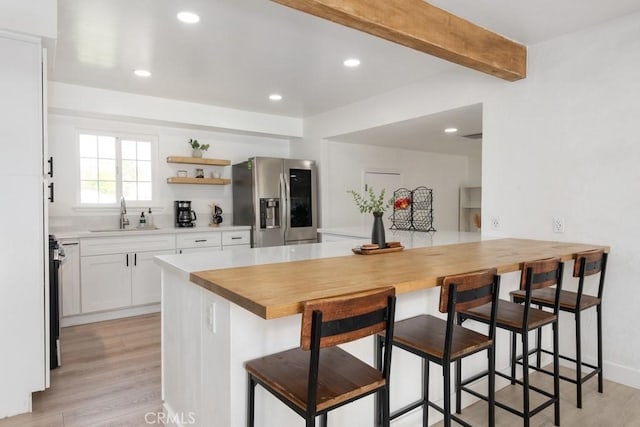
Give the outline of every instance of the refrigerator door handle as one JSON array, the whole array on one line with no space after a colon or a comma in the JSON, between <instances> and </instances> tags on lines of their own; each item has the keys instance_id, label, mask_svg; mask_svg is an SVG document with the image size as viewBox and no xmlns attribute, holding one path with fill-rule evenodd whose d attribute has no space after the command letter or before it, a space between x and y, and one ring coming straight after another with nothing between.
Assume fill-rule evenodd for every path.
<instances>
[{"instance_id":1,"label":"refrigerator door handle","mask_svg":"<svg viewBox=\"0 0 640 427\"><path fill-rule=\"evenodd\" d=\"M287 223L288 211L287 188L286 181L283 172L280 175L280 198L281 202L280 211L281 220L280 222L282 231L283 239L286 241L288 225Z\"/></svg>"}]
</instances>

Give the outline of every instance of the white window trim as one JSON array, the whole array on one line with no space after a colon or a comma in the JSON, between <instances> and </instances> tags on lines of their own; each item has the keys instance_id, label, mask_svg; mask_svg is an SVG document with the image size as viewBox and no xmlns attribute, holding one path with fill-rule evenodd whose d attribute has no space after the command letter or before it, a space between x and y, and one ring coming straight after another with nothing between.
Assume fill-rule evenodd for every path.
<instances>
[{"instance_id":1,"label":"white window trim","mask_svg":"<svg viewBox=\"0 0 640 427\"><path fill-rule=\"evenodd\" d=\"M159 157L158 143L159 137L155 135L131 132L123 132L108 130L77 128L75 131L75 162L79 165L76 169L75 182L75 205L71 208L77 212L88 212L103 213L119 212L120 208L121 185L121 155L118 149L116 158L117 168L116 176L120 184L116 189L116 203L102 204L97 204L81 203L80 198L81 191L79 158L79 136L82 134L88 134L113 137L121 140L125 139L138 140L147 140L151 142L151 158L152 188L152 200L148 201L141 201L125 200L127 209L132 208L138 209L145 208L161 211L162 209L158 201L158 183Z\"/></svg>"}]
</instances>

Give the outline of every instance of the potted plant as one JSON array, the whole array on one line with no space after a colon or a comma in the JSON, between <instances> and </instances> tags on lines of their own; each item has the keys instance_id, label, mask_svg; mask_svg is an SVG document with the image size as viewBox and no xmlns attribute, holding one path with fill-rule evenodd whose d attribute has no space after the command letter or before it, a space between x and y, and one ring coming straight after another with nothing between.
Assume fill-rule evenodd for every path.
<instances>
[{"instance_id":1,"label":"potted plant","mask_svg":"<svg viewBox=\"0 0 640 427\"><path fill-rule=\"evenodd\" d=\"M386 201L384 200L385 191L383 188L382 192L377 196L372 187L369 187L368 192L364 196L352 190L346 191L351 194L355 202L361 213L372 213L374 217L374 220L372 232L372 244L377 244L380 249L387 247L386 246L384 226L382 217L385 210L393 203L393 199Z\"/></svg>"},{"instance_id":2,"label":"potted plant","mask_svg":"<svg viewBox=\"0 0 640 427\"><path fill-rule=\"evenodd\" d=\"M192 157L194 157L201 158L203 154L202 152L208 150L208 149L210 145L208 144L200 144L197 139L189 139L188 144L191 146L192 150Z\"/></svg>"}]
</instances>

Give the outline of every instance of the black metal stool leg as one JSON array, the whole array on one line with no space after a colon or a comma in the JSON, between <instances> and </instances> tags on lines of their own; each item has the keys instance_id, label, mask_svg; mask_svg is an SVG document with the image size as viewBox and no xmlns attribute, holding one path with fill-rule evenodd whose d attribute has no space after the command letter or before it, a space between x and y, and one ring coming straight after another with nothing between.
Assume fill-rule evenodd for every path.
<instances>
[{"instance_id":1,"label":"black metal stool leg","mask_svg":"<svg viewBox=\"0 0 640 427\"><path fill-rule=\"evenodd\" d=\"M381 394L380 398L382 405L382 416L381 427L390 427L390 408L389 391L388 386L378 392Z\"/></svg>"},{"instance_id":2,"label":"black metal stool leg","mask_svg":"<svg viewBox=\"0 0 640 427\"><path fill-rule=\"evenodd\" d=\"M598 375L598 389L599 393L603 393L603 367L602 344L602 319L601 304L596 305L597 315L597 365L599 370Z\"/></svg>"},{"instance_id":3,"label":"black metal stool leg","mask_svg":"<svg viewBox=\"0 0 640 427\"><path fill-rule=\"evenodd\" d=\"M560 423L560 377L559 354L559 324L557 319L552 325L553 333L553 348L554 370L554 395L555 399L554 406L554 424L559 427Z\"/></svg>"},{"instance_id":4,"label":"black metal stool leg","mask_svg":"<svg viewBox=\"0 0 640 427\"><path fill-rule=\"evenodd\" d=\"M247 427L254 427L254 416L255 394L255 389L256 383L253 379L252 375L248 374L248 390L247 413Z\"/></svg>"},{"instance_id":5,"label":"black metal stool leg","mask_svg":"<svg viewBox=\"0 0 640 427\"><path fill-rule=\"evenodd\" d=\"M443 405L444 415L444 427L451 427L451 380L451 368L450 363L444 363L442 367L444 380L444 397Z\"/></svg>"},{"instance_id":6,"label":"black metal stool leg","mask_svg":"<svg viewBox=\"0 0 640 427\"><path fill-rule=\"evenodd\" d=\"M488 373L488 408L489 426L495 426L495 358L494 347L488 349L489 368Z\"/></svg>"},{"instance_id":7,"label":"black metal stool leg","mask_svg":"<svg viewBox=\"0 0 640 427\"><path fill-rule=\"evenodd\" d=\"M376 393L374 405L375 405L374 416L374 420L375 426L379 426L383 425L384 419L384 415L385 403L383 400L385 397L380 393ZM382 370L382 362L384 343L384 339L379 335L377 335L374 341L375 351L375 365L377 369ZM387 403L386 401L387 409L388 409L389 401L389 378L387 378L387 384L384 390L386 394Z\"/></svg>"},{"instance_id":8,"label":"black metal stool leg","mask_svg":"<svg viewBox=\"0 0 640 427\"><path fill-rule=\"evenodd\" d=\"M536 367L539 368L541 367L542 339L542 328L538 328L536 332L536 343L537 347L536 356ZM541 308L540 305L539 308Z\"/></svg>"},{"instance_id":9,"label":"black metal stool leg","mask_svg":"<svg viewBox=\"0 0 640 427\"><path fill-rule=\"evenodd\" d=\"M457 359L455 363L456 375L456 380L455 378L456 384L455 390L456 396L456 409L455 409L457 414L461 414L461 382L462 372L461 363L461 359Z\"/></svg>"},{"instance_id":10,"label":"black metal stool leg","mask_svg":"<svg viewBox=\"0 0 640 427\"><path fill-rule=\"evenodd\" d=\"M323 427L327 427L327 414L326 412L322 414L320 418L320 426Z\"/></svg>"},{"instance_id":11,"label":"black metal stool leg","mask_svg":"<svg viewBox=\"0 0 640 427\"><path fill-rule=\"evenodd\" d=\"M511 336L511 384L513 385L515 384L516 370L516 333L512 331L510 332Z\"/></svg>"},{"instance_id":12,"label":"black metal stool leg","mask_svg":"<svg viewBox=\"0 0 640 427\"><path fill-rule=\"evenodd\" d=\"M422 393L424 401L423 408L423 427L428 427L429 425L428 421L429 415L429 404L428 406L429 398L429 361L425 358L423 361L423 376Z\"/></svg>"},{"instance_id":13,"label":"black metal stool leg","mask_svg":"<svg viewBox=\"0 0 640 427\"><path fill-rule=\"evenodd\" d=\"M580 310L578 309L575 314L575 324L576 356L576 384L577 406L578 408L582 408L582 370L581 337L581 319Z\"/></svg>"},{"instance_id":14,"label":"black metal stool leg","mask_svg":"<svg viewBox=\"0 0 640 427\"><path fill-rule=\"evenodd\" d=\"M523 376L522 380L523 384L523 413L524 427L529 427L530 423L530 412L529 389L529 379L528 356L528 332L525 330L521 332L522 338L522 350L523 354L522 361Z\"/></svg>"}]
</instances>

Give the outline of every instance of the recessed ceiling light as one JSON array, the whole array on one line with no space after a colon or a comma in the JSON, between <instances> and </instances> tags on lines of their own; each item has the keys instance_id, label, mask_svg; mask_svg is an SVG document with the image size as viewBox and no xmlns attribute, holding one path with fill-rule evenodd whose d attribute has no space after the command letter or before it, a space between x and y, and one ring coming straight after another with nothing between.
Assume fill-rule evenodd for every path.
<instances>
[{"instance_id":1,"label":"recessed ceiling light","mask_svg":"<svg viewBox=\"0 0 640 427\"><path fill-rule=\"evenodd\" d=\"M343 62L344 66L349 67L356 67L360 65L360 60L356 58L351 58L349 59L348 59Z\"/></svg>"},{"instance_id":2,"label":"recessed ceiling light","mask_svg":"<svg viewBox=\"0 0 640 427\"><path fill-rule=\"evenodd\" d=\"M273 93L275 94L273 94L269 95L269 99L273 101L278 101L282 100L282 95Z\"/></svg>"},{"instance_id":3,"label":"recessed ceiling light","mask_svg":"<svg viewBox=\"0 0 640 427\"><path fill-rule=\"evenodd\" d=\"M134 73L135 75L141 77L149 77L151 76L151 72L142 69L138 69L134 71Z\"/></svg>"},{"instance_id":4,"label":"recessed ceiling light","mask_svg":"<svg viewBox=\"0 0 640 427\"><path fill-rule=\"evenodd\" d=\"M200 19L198 15L194 13L186 11L182 11L177 14L177 18L182 22L192 24L197 23L201 20Z\"/></svg>"},{"instance_id":5,"label":"recessed ceiling light","mask_svg":"<svg viewBox=\"0 0 640 427\"><path fill-rule=\"evenodd\" d=\"M449 133L455 133L459 130L456 128L452 127L450 128L446 128L444 131L444 132Z\"/></svg>"}]
</instances>

